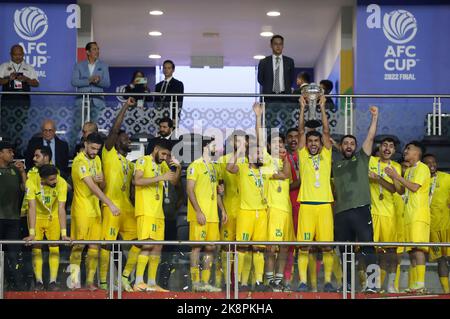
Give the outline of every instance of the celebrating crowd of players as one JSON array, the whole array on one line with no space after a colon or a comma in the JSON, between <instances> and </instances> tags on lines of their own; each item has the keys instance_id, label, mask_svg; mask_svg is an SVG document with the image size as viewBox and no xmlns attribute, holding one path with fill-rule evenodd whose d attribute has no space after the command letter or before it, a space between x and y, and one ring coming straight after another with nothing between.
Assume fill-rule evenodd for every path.
<instances>
[{"instance_id":1,"label":"celebrating crowd of players","mask_svg":"<svg viewBox=\"0 0 450 319\"><path fill-rule=\"evenodd\" d=\"M268 141L261 125L263 110L259 103L253 105L256 121L256 135L236 131L230 139L232 150L217 159L215 139L202 139L202 155L187 167L187 182L189 239L195 241L302 241L298 249L286 246L238 246L238 282L242 291L253 289L257 291L317 291L317 275L316 258L321 255L324 269L323 291L333 292L342 286L341 262L334 246L306 246L307 241L448 242L450 238L450 175L437 171L436 157L425 153L420 143L414 141L406 144L402 164L391 160L396 148L394 140L387 138L381 141L376 156L372 156L378 117L378 107L370 107L372 120L367 137L358 152L356 137L347 134L338 144L332 140L325 110L325 98L321 98L322 132L305 129L304 113L307 102L301 97L299 127L288 131L287 136L270 136ZM130 143L129 135L120 128L126 112L136 102L130 97L121 109L105 142L98 133L90 133L72 164L73 197L70 236L72 240L116 240L119 236L125 240L164 240L164 222L163 201L167 200L168 183L180 184L181 164L171 153L171 140L157 139L151 153L139 158L135 164L126 159ZM27 173L25 204L28 211L29 233L27 240L69 240L66 224L65 203L69 186L51 163L51 148L44 146L34 151L34 168ZM385 279L388 292L399 292L399 257L406 250L410 255L409 291L424 292L427 247L360 247L359 266L362 272L361 282L365 292L376 291L383 287ZM122 287L128 291L167 291L158 285L156 276L161 257L161 245L142 245L130 247L122 276ZM227 269L226 247L192 246L190 271L193 291L220 292ZM108 246L89 245L86 262L87 271L86 286L90 289L107 289L110 250ZM438 260L440 280L445 293L449 293L447 257L450 250L431 248L429 254L431 260ZM73 245L70 258L71 287L80 289L80 267L84 245ZM59 247L53 244L49 249L50 282L47 289L56 290L59 261ZM37 289L44 289L42 273L43 257L41 246L33 245L32 256ZM293 260L296 255L298 259L299 285L292 288ZM375 286L370 284L371 268L375 263L382 267ZM332 159L333 146L342 153L342 159ZM215 260L216 276L214 284L210 274ZM94 283L98 267L100 288ZM337 287L332 282L332 274L336 277ZM130 276L135 271L134 284ZM147 282L143 278L147 269Z\"/></svg>"}]
</instances>

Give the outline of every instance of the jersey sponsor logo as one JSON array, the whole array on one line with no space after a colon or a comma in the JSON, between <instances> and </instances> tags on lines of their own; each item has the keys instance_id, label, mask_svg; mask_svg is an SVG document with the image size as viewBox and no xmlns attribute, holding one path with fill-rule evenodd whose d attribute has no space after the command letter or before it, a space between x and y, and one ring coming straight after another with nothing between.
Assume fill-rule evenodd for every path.
<instances>
[{"instance_id":1,"label":"jersey sponsor logo","mask_svg":"<svg viewBox=\"0 0 450 319\"><path fill-rule=\"evenodd\" d=\"M87 170L85 166L81 166L80 168L80 172L83 174L86 174Z\"/></svg>"}]
</instances>

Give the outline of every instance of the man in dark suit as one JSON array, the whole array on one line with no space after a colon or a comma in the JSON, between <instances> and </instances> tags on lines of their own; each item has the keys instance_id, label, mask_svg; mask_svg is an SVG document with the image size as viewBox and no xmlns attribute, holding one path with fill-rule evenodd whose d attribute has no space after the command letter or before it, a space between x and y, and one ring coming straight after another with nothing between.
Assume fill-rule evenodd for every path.
<instances>
[{"instance_id":1,"label":"man in dark suit","mask_svg":"<svg viewBox=\"0 0 450 319\"><path fill-rule=\"evenodd\" d=\"M162 81L156 84L155 89L155 93L184 93L184 86L182 82L174 78L173 74L175 70L175 66L174 62L170 60L163 61L163 73L166 78ZM178 101L178 114L176 114L176 117L178 119L181 112L183 97L181 96L175 96L172 100L170 95L166 95L168 96L155 97L154 101L157 108L165 108L169 109L171 101ZM175 114L174 113L170 115L173 118L175 118Z\"/></svg>"},{"instance_id":2,"label":"man in dark suit","mask_svg":"<svg viewBox=\"0 0 450 319\"><path fill-rule=\"evenodd\" d=\"M292 91L291 87L294 80L294 76L295 66L292 58L282 55L284 39L281 35L274 35L270 42L272 50L272 55L268 56L260 61L258 67L258 81L262 88L261 93L266 94L291 94ZM289 103L289 99L286 98L268 97L265 98L266 106L266 122L269 127L273 127L280 123L277 119L277 113L283 108L285 103Z\"/></svg>"},{"instance_id":3,"label":"man in dark suit","mask_svg":"<svg viewBox=\"0 0 450 319\"><path fill-rule=\"evenodd\" d=\"M150 140L147 146L145 153L147 155L151 154L153 152L154 144L155 146L157 140L162 139L166 139L171 140L174 127L174 125L173 120L167 117L166 117L159 119L159 135L151 139Z\"/></svg>"},{"instance_id":4,"label":"man in dark suit","mask_svg":"<svg viewBox=\"0 0 450 319\"><path fill-rule=\"evenodd\" d=\"M52 152L52 157L51 161L60 171L61 176L67 180L68 175L68 171L69 151L68 143L60 139L56 135L56 123L52 120L45 120L42 125L42 130L40 135L34 137L29 141L25 155L26 165L27 170L31 169L34 166L33 161L34 152L37 147L47 146L51 148Z\"/></svg>"},{"instance_id":5,"label":"man in dark suit","mask_svg":"<svg viewBox=\"0 0 450 319\"><path fill-rule=\"evenodd\" d=\"M258 81L262 88L262 94L291 94L291 86L294 80L294 74L295 68L293 59L282 55L284 39L281 35L274 35L271 40L272 55L268 56L260 61L258 67ZM269 97L266 101L271 99Z\"/></svg>"}]
</instances>

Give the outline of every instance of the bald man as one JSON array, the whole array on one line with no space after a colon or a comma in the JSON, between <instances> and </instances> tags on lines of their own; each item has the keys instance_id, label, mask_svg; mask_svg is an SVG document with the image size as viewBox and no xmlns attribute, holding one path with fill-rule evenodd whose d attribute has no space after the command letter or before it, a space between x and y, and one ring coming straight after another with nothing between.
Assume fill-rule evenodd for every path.
<instances>
[{"instance_id":1,"label":"bald man","mask_svg":"<svg viewBox=\"0 0 450 319\"><path fill-rule=\"evenodd\" d=\"M43 146L47 146L51 148L52 152L52 157L51 161L60 171L61 176L67 180L68 174L68 170L69 150L68 143L60 139L56 135L56 123L50 119L45 119L41 126L41 134L36 135L29 141L25 155L26 161L26 166L27 170L33 168L33 158L35 149Z\"/></svg>"}]
</instances>

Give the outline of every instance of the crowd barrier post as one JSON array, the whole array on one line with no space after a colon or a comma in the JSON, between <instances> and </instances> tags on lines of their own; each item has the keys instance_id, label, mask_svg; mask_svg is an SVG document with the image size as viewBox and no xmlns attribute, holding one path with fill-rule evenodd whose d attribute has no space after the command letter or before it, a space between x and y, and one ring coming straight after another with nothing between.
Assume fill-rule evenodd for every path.
<instances>
[{"instance_id":1,"label":"crowd barrier post","mask_svg":"<svg viewBox=\"0 0 450 319\"><path fill-rule=\"evenodd\" d=\"M5 270L4 255L3 246L4 245L0 244L0 299L4 299L4 278Z\"/></svg>"}]
</instances>

